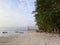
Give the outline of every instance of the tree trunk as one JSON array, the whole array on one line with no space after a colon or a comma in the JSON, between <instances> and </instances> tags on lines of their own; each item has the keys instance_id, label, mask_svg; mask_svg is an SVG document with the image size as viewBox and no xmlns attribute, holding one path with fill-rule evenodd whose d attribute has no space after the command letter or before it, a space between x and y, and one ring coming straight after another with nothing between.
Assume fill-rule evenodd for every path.
<instances>
[{"instance_id":1,"label":"tree trunk","mask_svg":"<svg viewBox=\"0 0 60 45\"><path fill-rule=\"evenodd\" d=\"M60 33L60 28L59 30L59 35Z\"/></svg>"},{"instance_id":2,"label":"tree trunk","mask_svg":"<svg viewBox=\"0 0 60 45\"><path fill-rule=\"evenodd\" d=\"M59 35L59 29L57 27L57 32Z\"/></svg>"}]
</instances>

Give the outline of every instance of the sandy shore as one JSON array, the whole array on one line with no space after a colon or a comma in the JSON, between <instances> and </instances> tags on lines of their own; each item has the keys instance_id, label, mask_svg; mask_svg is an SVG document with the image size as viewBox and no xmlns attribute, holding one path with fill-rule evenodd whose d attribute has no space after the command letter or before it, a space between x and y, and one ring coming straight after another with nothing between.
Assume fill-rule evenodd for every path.
<instances>
[{"instance_id":1,"label":"sandy shore","mask_svg":"<svg viewBox=\"0 0 60 45\"><path fill-rule=\"evenodd\" d=\"M53 36L52 34L40 33L32 32L28 32L26 33L13 35L0 36L0 45L60 45L60 37L59 37L56 35Z\"/></svg>"}]
</instances>

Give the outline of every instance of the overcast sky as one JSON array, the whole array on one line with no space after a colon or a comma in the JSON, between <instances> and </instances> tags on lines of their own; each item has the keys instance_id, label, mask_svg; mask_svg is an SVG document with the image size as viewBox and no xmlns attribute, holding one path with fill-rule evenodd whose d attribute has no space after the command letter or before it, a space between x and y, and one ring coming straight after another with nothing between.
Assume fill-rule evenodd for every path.
<instances>
[{"instance_id":1,"label":"overcast sky","mask_svg":"<svg viewBox=\"0 0 60 45\"><path fill-rule=\"evenodd\" d=\"M33 11L35 7L34 6L34 1L36 0L0 0L0 27L12 27L21 26L19 27L26 26L34 26L35 24L34 20L35 22L34 18L34 14L33 16L32 12Z\"/></svg>"}]
</instances>

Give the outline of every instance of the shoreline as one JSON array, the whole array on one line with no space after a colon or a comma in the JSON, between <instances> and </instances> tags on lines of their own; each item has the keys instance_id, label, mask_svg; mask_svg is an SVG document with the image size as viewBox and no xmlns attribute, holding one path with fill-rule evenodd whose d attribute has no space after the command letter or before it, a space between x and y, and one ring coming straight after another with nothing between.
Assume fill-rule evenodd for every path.
<instances>
[{"instance_id":1,"label":"shoreline","mask_svg":"<svg viewBox=\"0 0 60 45\"><path fill-rule=\"evenodd\" d=\"M11 35L1 36L0 39L0 45L59 45L60 43L60 37L59 37L56 35L55 35L44 33L31 32L28 32L20 34L13 35L15 34Z\"/></svg>"}]
</instances>

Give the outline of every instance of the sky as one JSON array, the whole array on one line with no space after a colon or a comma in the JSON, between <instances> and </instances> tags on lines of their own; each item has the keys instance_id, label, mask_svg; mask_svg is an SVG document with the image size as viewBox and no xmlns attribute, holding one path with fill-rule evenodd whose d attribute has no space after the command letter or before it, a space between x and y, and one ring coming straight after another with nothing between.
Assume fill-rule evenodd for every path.
<instances>
[{"instance_id":1,"label":"sky","mask_svg":"<svg viewBox=\"0 0 60 45\"><path fill-rule=\"evenodd\" d=\"M32 10L33 12L35 8L34 6L35 4L34 5L35 0L0 0L0 27L18 27L31 26L35 26L35 21L34 14L32 14Z\"/></svg>"}]
</instances>

